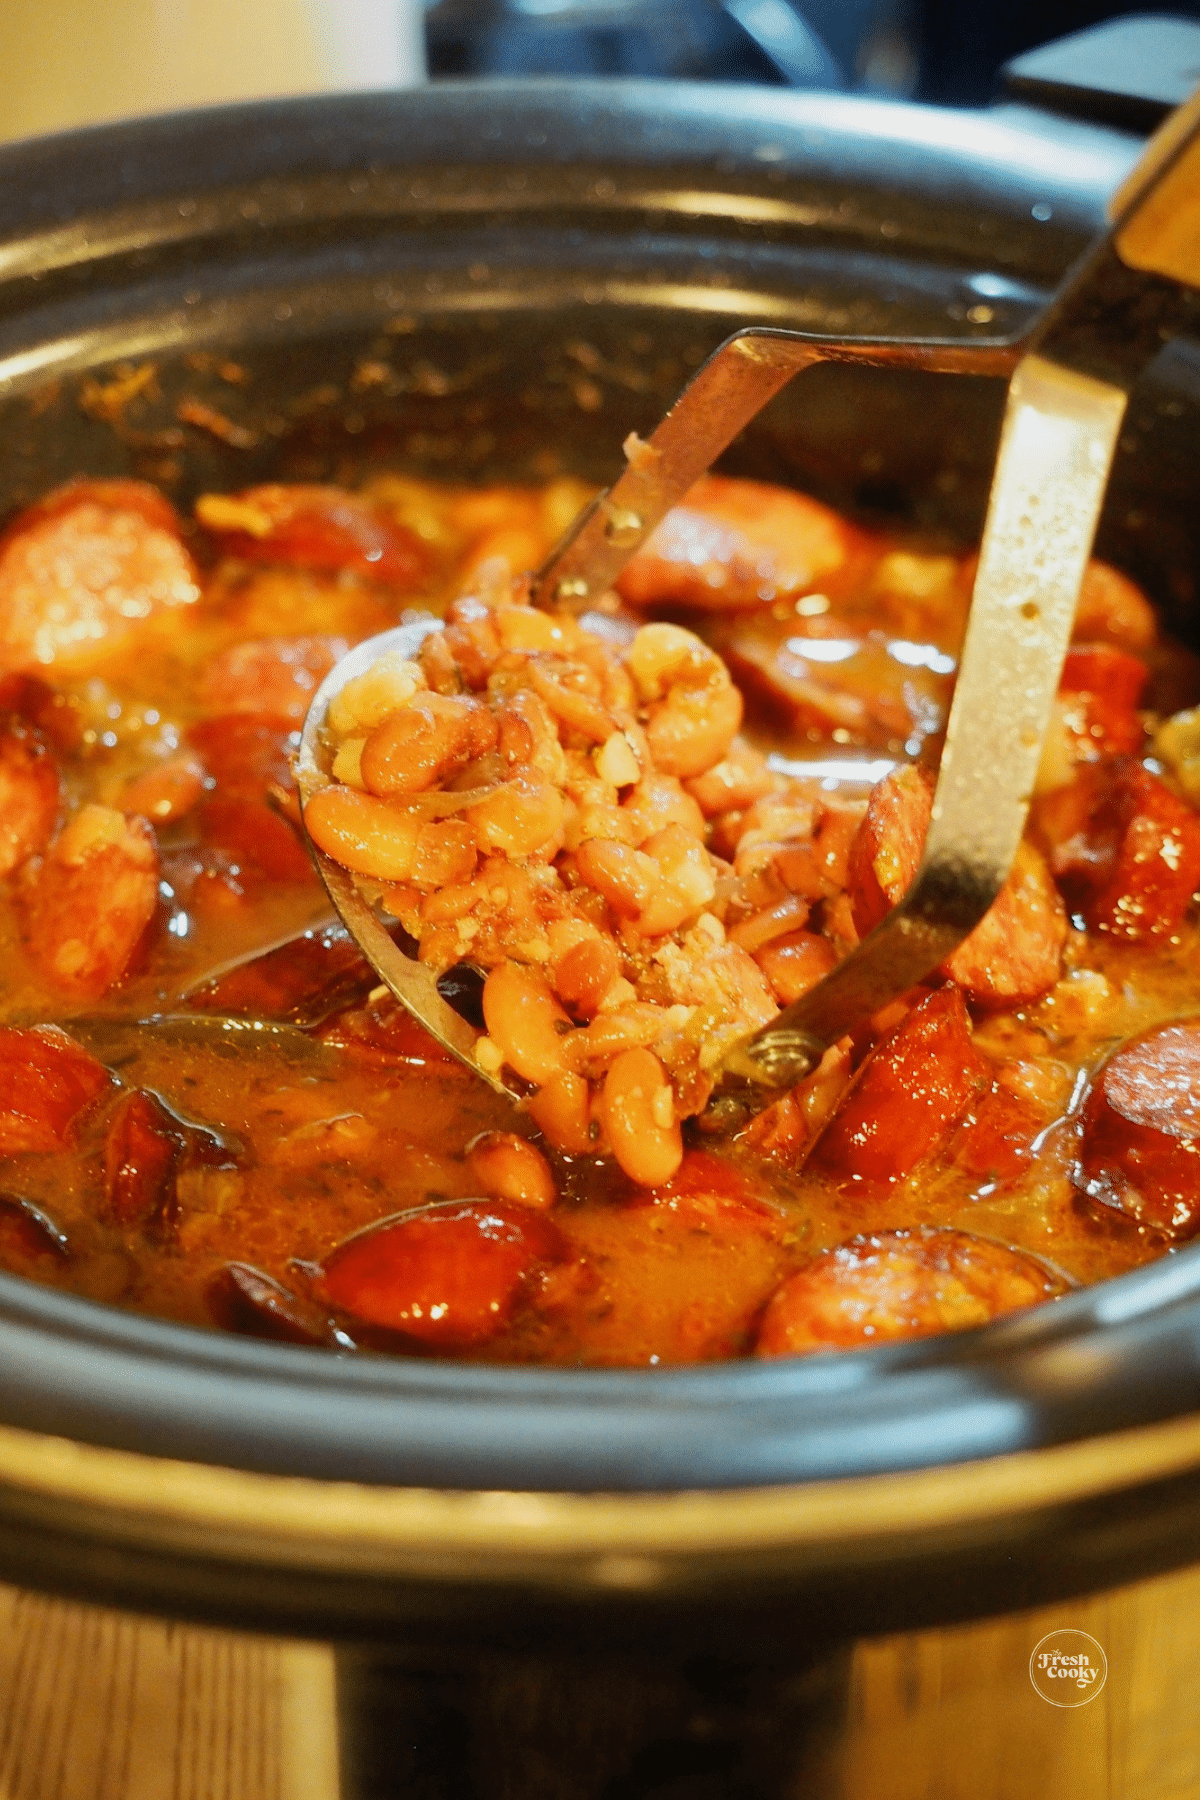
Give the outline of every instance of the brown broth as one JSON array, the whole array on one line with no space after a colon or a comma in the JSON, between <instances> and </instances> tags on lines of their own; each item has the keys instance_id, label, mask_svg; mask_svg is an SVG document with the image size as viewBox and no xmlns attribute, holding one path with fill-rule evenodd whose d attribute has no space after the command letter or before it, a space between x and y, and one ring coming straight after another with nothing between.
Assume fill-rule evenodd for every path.
<instances>
[{"instance_id":1,"label":"brown broth","mask_svg":"<svg viewBox=\"0 0 1200 1800\"><path fill-rule=\"evenodd\" d=\"M236 1168L184 1167L173 1218L153 1229L123 1229L103 1219L102 1145L111 1102L97 1110L69 1151L0 1158L0 1190L36 1201L68 1235L69 1257L0 1236L0 1259L17 1272L80 1294L193 1324L212 1324L205 1286L229 1260L246 1261L293 1288L346 1236L395 1213L476 1192L464 1155L475 1135L511 1124L503 1104L465 1071L434 1056L392 1061L295 1037L192 1031L118 1029L120 1022L183 1011L188 987L220 965L276 942L328 915L316 877L263 888L254 899L164 900L164 914L142 967L95 1005L66 1004L39 976L23 949L19 911L11 895L0 894L0 1025L58 1022L98 1049L123 1082L159 1093L178 1114L233 1134L246 1146ZM735 1145L722 1152L769 1212L769 1230L744 1230L740 1208L652 1203L609 1164L553 1157L563 1196L553 1216L578 1257L549 1276L508 1327L468 1356L499 1361L647 1365L746 1354L763 1304L781 1280L820 1250L858 1234L930 1224L953 1225L1038 1255L1074 1282L1092 1283L1163 1253L1163 1240L1118 1214L1098 1214L1081 1203L1067 1176L1076 1141L1070 1112L1081 1081L1114 1042L1165 1019L1200 1012L1200 935L1189 925L1174 940L1133 947L1072 931L1068 980L1038 1004L978 1020L976 1042L998 1059L1036 1063L1051 1119L1027 1172L999 1186L963 1173L948 1154L885 1190L844 1184L761 1160ZM353 579L223 564L190 617L147 628L135 652L96 662L80 678L51 677L78 700L86 729L82 748L62 761L71 800L110 801L145 763L147 741L180 736L205 713L199 679L212 658L244 638L308 632L360 637L393 623L403 605L441 606L456 589L488 498L402 484L436 554L425 590L400 597ZM784 728L768 710L751 721L759 745L822 765L903 754L901 741L846 745L846 735ZM962 619L953 614L928 645L935 672L924 671L909 638L911 677L931 705L945 703L944 656L953 653ZM551 522L532 496L495 495L495 517L518 503L548 545ZM160 834L166 863L191 840L187 821ZM856 675L868 683L887 646L876 638ZM845 792L866 792L850 766L839 777Z\"/></svg>"}]
</instances>

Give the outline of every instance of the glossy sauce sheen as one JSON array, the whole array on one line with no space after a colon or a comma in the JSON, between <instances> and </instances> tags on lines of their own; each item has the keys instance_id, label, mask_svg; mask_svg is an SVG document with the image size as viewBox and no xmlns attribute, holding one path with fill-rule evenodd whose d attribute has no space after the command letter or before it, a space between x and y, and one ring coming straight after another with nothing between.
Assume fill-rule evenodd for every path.
<instances>
[{"instance_id":1,"label":"glossy sauce sheen","mask_svg":"<svg viewBox=\"0 0 1200 1800\"><path fill-rule=\"evenodd\" d=\"M1186 655L1156 643L1137 590L1093 580L1055 741L1072 777L1046 788L1015 914L1024 958L998 987L987 947L858 1032L803 1100L765 1116L733 1144L685 1127L683 1165L658 1186L636 1186L611 1159L561 1149L572 1094L544 1086L534 1106L545 1161L511 1145L512 1113L406 1020L335 930L297 830L288 756L314 686L347 646L400 616L506 580L495 558L534 565L585 496L568 481L542 491L440 489L386 475L360 498L325 489L269 489L200 503L204 531L176 539L169 511L109 483L46 507L0 542L0 1259L18 1274L150 1313L295 1342L485 1360L634 1365L806 1351L970 1324L1159 1256L1200 1222L1191 1187L1200 1046L1157 1029L1200 1012L1200 954L1191 896L1200 868L1200 828L1175 771L1144 767L1146 707L1192 703ZM807 986L904 891L921 848L929 784L913 772L866 796L887 763L935 759L970 585L970 561L871 539L805 499L714 480L622 582L626 603L686 624L720 649L746 696L749 742L814 770L802 791L848 807L792 851L784 930L744 940L781 1000ZM63 518L92 559L124 559L136 599L109 632L93 605L77 638L50 643L35 600ZM592 1018L618 964L603 945L575 957L562 982L577 1023ZM731 858L730 821L700 784L738 779L727 764L694 777L718 857ZM120 840L72 849L87 804L127 818ZM226 964L310 934L224 976ZM148 898L140 844L158 858ZM851 869L836 895L827 870Z\"/></svg>"}]
</instances>

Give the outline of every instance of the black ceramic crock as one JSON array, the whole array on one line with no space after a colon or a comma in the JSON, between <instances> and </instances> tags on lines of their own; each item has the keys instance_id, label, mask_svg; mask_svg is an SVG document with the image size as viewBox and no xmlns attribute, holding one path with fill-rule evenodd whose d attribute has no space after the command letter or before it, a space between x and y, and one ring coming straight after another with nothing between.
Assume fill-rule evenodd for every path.
<instances>
[{"instance_id":1,"label":"black ceramic crock","mask_svg":"<svg viewBox=\"0 0 1200 1800\"><path fill-rule=\"evenodd\" d=\"M401 1662L542 1653L790 1669L855 1634L989 1613L1105 1586L1190 1560L1200 1523L1200 1250L1185 1249L1142 1271L985 1329L856 1355L682 1369L589 1372L339 1357L161 1324L0 1276L0 1575L18 1582L183 1616L388 1645ZM735 326L759 321L826 331L994 335L1020 326L1102 222L1104 201L1139 149L1133 137L1012 107L974 116L770 90L587 83L442 86L405 95L258 105L114 127L0 150L0 513L73 474L147 474L179 498L268 477L348 479L379 462L451 478L611 477L628 430L649 428L689 371ZM966 542L978 531L999 419L1000 391L989 381L825 367L794 384L735 446L728 468L801 485L856 513ZM1160 359L1132 406L1099 546L1144 581L1185 640L1194 631L1200 359L1178 345ZM115 384L150 363L155 378L122 407ZM182 401L201 400L224 423L181 423Z\"/></svg>"}]
</instances>

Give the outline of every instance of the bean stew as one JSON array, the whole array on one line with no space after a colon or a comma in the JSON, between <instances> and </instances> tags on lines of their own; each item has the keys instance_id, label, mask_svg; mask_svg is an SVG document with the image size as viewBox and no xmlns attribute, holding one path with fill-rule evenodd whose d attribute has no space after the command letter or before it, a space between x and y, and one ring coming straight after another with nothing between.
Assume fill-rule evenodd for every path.
<instances>
[{"instance_id":1,"label":"bean stew","mask_svg":"<svg viewBox=\"0 0 1200 1800\"><path fill-rule=\"evenodd\" d=\"M86 478L59 489L9 523L0 551L0 1268L92 1298L195 1324L328 1349L513 1362L649 1365L851 1348L976 1325L1158 1257L1200 1230L1200 707L1200 672L1126 576L1091 564L1020 858L994 909L939 973L836 1045L796 1090L737 1131L714 1132L704 1110L723 1051L821 978L903 895L918 866L971 585L971 557L886 539L784 488L710 475L671 513L595 612L575 620L534 611L525 582L589 495L578 482L469 489L385 472L359 490L282 484L202 497L186 520L149 484ZM408 1019L331 916L303 829L340 860L480 1034L476 1056L527 1094L517 1114ZM381 661L341 693L327 721L328 782L301 816L290 761L315 687L354 642L422 612L445 618L412 662Z\"/></svg>"}]
</instances>

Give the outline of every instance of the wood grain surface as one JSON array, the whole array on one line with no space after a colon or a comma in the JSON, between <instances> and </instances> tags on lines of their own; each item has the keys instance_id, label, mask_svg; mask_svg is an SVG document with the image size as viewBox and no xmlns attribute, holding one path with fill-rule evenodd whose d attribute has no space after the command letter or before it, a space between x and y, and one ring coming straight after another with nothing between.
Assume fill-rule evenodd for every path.
<instances>
[{"instance_id":1,"label":"wood grain surface","mask_svg":"<svg viewBox=\"0 0 1200 1800\"><path fill-rule=\"evenodd\" d=\"M803 1800L1107 1800L1200 1800L1200 1711L1195 1702L1195 1670L1200 1659L1200 1569L1090 1599L950 1630L898 1635L857 1646L833 1731L803 1780ZM322 1647L166 1624L0 1588L0 1800L338 1800L332 1652ZM1051 1707L1035 1693L1028 1676L1029 1657L1040 1638L1061 1627L1081 1628L1100 1641L1108 1660L1107 1682L1095 1699L1073 1711Z\"/></svg>"},{"instance_id":2,"label":"wood grain surface","mask_svg":"<svg viewBox=\"0 0 1200 1800\"><path fill-rule=\"evenodd\" d=\"M332 1654L320 1647L148 1621L120 1613L59 1602L0 1587L0 1797L4 1800L337 1800Z\"/></svg>"}]
</instances>

